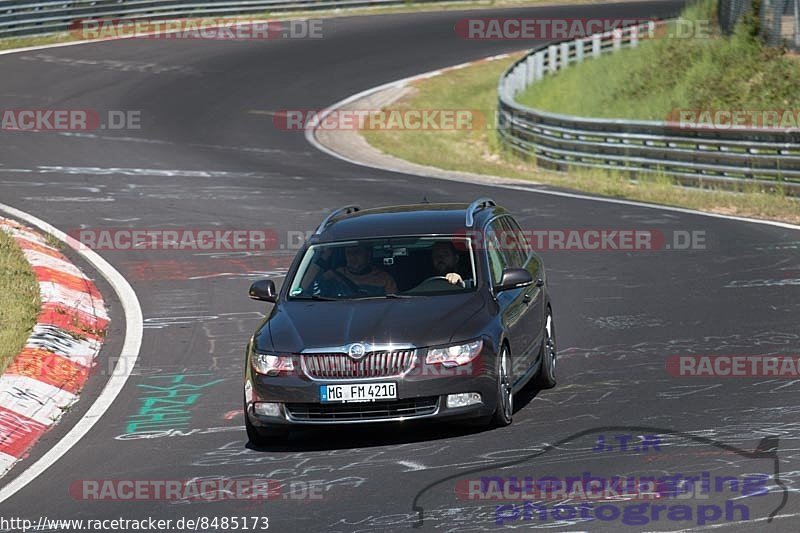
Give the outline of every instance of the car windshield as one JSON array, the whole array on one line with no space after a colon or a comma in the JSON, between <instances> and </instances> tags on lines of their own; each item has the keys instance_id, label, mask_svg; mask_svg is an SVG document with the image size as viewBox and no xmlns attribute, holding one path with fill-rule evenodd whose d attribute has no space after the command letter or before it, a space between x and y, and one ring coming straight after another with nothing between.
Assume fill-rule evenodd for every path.
<instances>
[{"instance_id":1,"label":"car windshield","mask_svg":"<svg viewBox=\"0 0 800 533\"><path fill-rule=\"evenodd\" d=\"M425 237L421 236L355 240L312 245L308 248L290 285L289 299L316 299L320 300L426 296L460 293L474 291L477 283L474 255L470 239L462 237Z\"/></svg>"}]
</instances>

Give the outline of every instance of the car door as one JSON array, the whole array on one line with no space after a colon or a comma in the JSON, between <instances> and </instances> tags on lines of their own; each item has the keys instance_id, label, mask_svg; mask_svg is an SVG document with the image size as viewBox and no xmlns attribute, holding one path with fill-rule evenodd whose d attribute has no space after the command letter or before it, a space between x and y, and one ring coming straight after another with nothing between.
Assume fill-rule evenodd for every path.
<instances>
[{"instance_id":1,"label":"car door","mask_svg":"<svg viewBox=\"0 0 800 533\"><path fill-rule=\"evenodd\" d=\"M527 324L525 323L527 304L524 300L526 287L494 293L498 304L502 322L507 330L512 359L512 374L514 381L522 377L530 364L529 359L527 342L525 338ZM501 282L502 272L505 268L513 268L514 258L511 250L514 246L502 240L508 237L504 232L500 219L496 219L488 225L484 239L489 262L491 283L493 287Z\"/></svg>"},{"instance_id":2,"label":"car door","mask_svg":"<svg viewBox=\"0 0 800 533\"><path fill-rule=\"evenodd\" d=\"M526 333L528 337L528 345L530 349L529 364L534 364L541 345L545 314L544 277L542 262L525 236L516 220L510 216L504 217L504 222L517 237L522 267L529 271L534 282L531 286L525 288L524 299L527 303L527 308L524 320L527 325Z\"/></svg>"},{"instance_id":3,"label":"car door","mask_svg":"<svg viewBox=\"0 0 800 533\"><path fill-rule=\"evenodd\" d=\"M501 242L506 249L510 266L514 268L525 268L531 273L534 283L521 289L522 293L522 303L519 333L519 341L520 347L517 353L520 360L521 371L523 374L535 364L539 346L536 341L539 337L541 318L542 291L535 283L539 274L534 262L530 261L530 248L515 220L507 214L499 219L500 225L504 233Z\"/></svg>"}]
</instances>

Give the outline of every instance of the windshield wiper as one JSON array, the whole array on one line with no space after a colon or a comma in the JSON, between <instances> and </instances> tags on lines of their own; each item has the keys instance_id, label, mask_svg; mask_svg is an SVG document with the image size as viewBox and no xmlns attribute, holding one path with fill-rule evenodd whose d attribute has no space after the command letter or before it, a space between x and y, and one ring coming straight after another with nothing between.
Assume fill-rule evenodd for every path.
<instances>
[{"instance_id":1,"label":"windshield wiper","mask_svg":"<svg viewBox=\"0 0 800 533\"><path fill-rule=\"evenodd\" d=\"M354 300L379 299L403 299L412 298L415 296L395 293L388 293L390 294L371 296L367 296L350 298Z\"/></svg>"},{"instance_id":2,"label":"windshield wiper","mask_svg":"<svg viewBox=\"0 0 800 533\"><path fill-rule=\"evenodd\" d=\"M292 296L289 298L296 300L305 300L326 301L337 301L341 299L335 298L318 295L311 294L306 296Z\"/></svg>"}]
</instances>

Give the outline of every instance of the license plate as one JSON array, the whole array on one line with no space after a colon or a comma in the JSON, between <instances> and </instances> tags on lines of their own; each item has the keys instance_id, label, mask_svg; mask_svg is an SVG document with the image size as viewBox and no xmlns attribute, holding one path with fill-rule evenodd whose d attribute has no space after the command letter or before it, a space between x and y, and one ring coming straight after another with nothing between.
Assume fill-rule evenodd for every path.
<instances>
[{"instance_id":1,"label":"license plate","mask_svg":"<svg viewBox=\"0 0 800 533\"><path fill-rule=\"evenodd\" d=\"M397 398L396 383L387 382L383 383L348 384L326 385L320 386L320 397L322 403L341 402L369 402L383 400L392 400Z\"/></svg>"}]
</instances>

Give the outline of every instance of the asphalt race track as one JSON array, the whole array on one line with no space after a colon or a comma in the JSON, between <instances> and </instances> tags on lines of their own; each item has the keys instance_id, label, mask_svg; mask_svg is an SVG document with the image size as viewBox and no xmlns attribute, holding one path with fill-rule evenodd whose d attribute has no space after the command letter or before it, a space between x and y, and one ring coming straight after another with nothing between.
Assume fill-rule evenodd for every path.
<instances>
[{"instance_id":1,"label":"asphalt race track","mask_svg":"<svg viewBox=\"0 0 800 533\"><path fill-rule=\"evenodd\" d=\"M255 41L157 40L112 41L0 56L0 97L3 108L140 110L142 129L74 134L0 132L0 201L39 217L66 232L88 229L270 228L285 248L256 253L173 250L99 250L129 281L139 297L145 320L143 344L134 375L96 427L46 472L0 505L0 515L34 519L163 519L265 516L273 531L379 531L412 529L458 531L540 528L554 530L696 530L701 506L716 503L721 516L706 523L722 530L797 531L800 515L795 479L800 480L800 381L782 378L680 378L667 372L666 359L678 355L800 354L800 234L796 230L684 213L537 193L457 183L366 169L325 155L307 143L302 132L276 129L269 113L283 109L319 109L374 85L526 46L516 41L464 41L453 35L455 21L468 15L455 12L331 19L324 23L324 39ZM243 427L241 378L245 344L267 309L246 297L252 280L282 274L292 255L290 236L310 230L334 207L352 203L368 206L450 200L467 201L489 195L516 214L525 229L636 229L662 232L672 244L674 232L703 232L706 249L638 251L546 251L560 350L557 388L518 396L514 425L496 431L424 425L316 430L299 433L287 445L263 450L249 449ZM743 500L721 488L686 500L692 519L664 513L645 524L607 517L586 524L540 520L537 511L522 512L522 505L460 499L458 488L484 476L653 476L686 473L736 477L760 488ZM75 488L84 480L188 480L269 478L282 484L281 494L270 500L87 500ZM676 12L678 1L635 4L532 8L482 14L488 16L592 17L663 16ZM2 482L6 484L54 444L84 412L104 384L109 365L101 365L78 404ZM114 357L120 348L124 319L113 291L99 279L114 325L101 357ZM167 427L141 412L152 398L177 399ZM654 448L620 448L615 436L662 435ZM614 448L593 449L602 435ZM729 511L726 501L748 506Z\"/></svg>"}]
</instances>

